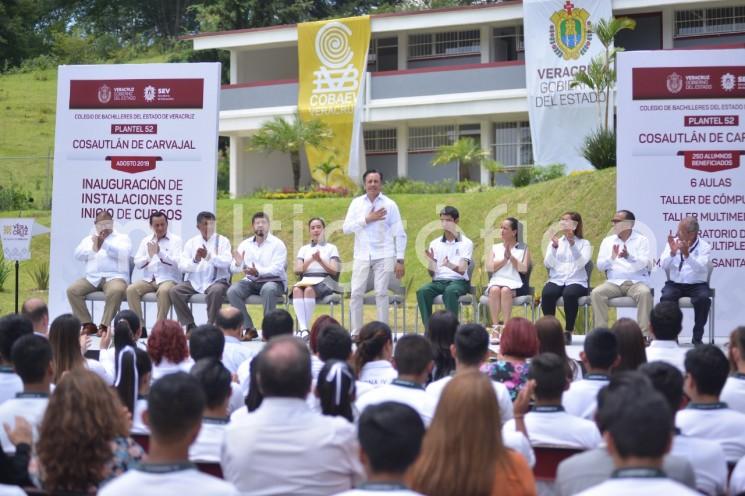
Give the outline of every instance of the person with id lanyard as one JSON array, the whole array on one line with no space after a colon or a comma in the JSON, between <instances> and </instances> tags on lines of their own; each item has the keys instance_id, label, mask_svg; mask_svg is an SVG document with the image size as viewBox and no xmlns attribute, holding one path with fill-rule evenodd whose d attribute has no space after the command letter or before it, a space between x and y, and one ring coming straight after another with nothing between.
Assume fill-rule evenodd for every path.
<instances>
[{"instance_id":1,"label":"person with id lanyard","mask_svg":"<svg viewBox=\"0 0 745 496\"><path fill-rule=\"evenodd\" d=\"M333 292L334 281L338 276L341 262L337 247L325 240L325 221L319 217L313 217L308 223L311 238L311 242L301 247L297 255L294 268L295 274L301 278L292 290L293 303L298 323L298 329L301 334L307 334L316 304L316 300L324 298Z\"/></svg>"}]
</instances>

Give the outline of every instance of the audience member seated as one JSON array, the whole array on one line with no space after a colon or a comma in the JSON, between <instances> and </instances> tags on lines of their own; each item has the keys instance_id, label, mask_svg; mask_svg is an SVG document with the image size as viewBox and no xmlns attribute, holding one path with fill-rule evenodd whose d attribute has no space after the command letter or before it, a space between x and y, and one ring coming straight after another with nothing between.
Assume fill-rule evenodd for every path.
<instances>
[{"instance_id":1,"label":"audience member seated","mask_svg":"<svg viewBox=\"0 0 745 496\"><path fill-rule=\"evenodd\" d=\"M12 486L31 486L33 485L29 477L28 471L29 461L31 456L33 440L33 430L31 425L22 417L15 417L15 428L6 432L8 438L15 447L15 454L11 456L7 455L3 450L0 450L0 487L6 489ZM26 495L25 491L21 491L20 496ZM10 492L7 496L11 496Z\"/></svg>"},{"instance_id":2,"label":"audience member seated","mask_svg":"<svg viewBox=\"0 0 745 496\"><path fill-rule=\"evenodd\" d=\"M225 344L222 359L223 364L227 367L231 374L236 373L240 365L246 360L252 358L255 354L249 346L242 345L240 340L242 331L243 319L241 311L233 307L224 307L219 310L214 324L223 332Z\"/></svg>"},{"instance_id":3,"label":"audience member seated","mask_svg":"<svg viewBox=\"0 0 745 496\"><path fill-rule=\"evenodd\" d=\"M670 453L683 459L689 460L694 471L696 480L696 489L701 493L713 496L725 493L727 481L727 465L723 450L717 442L682 435L676 429ZM683 404L683 376L677 368L667 363L657 361L642 365L639 371L649 377L655 389L666 398L674 417Z\"/></svg>"},{"instance_id":4,"label":"audience member seated","mask_svg":"<svg viewBox=\"0 0 745 496\"><path fill-rule=\"evenodd\" d=\"M326 314L322 314L312 324L308 337L308 342L311 352L311 370L314 383L317 380L319 371L324 366L324 361L319 357L318 340L321 332L331 326L340 326L340 323L336 319Z\"/></svg>"},{"instance_id":5,"label":"audience member seated","mask_svg":"<svg viewBox=\"0 0 745 496\"><path fill-rule=\"evenodd\" d=\"M340 416L353 423L358 416L358 412L354 405L356 394L355 380L353 371L347 362L339 360L329 360L324 365L319 373L315 386L315 396L317 401L315 410L323 415L334 416Z\"/></svg>"},{"instance_id":6,"label":"audience member seated","mask_svg":"<svg viewBox=\"0 0 745 496\"><path fill-rule=\"evenodd\" d=\"M432 351L432 346L428 339L419 334L405 335L399 339L394 350L393 363L399 375L390 384L386 384L371 391L360 397L356 402L357 409L361 414L367 406L381 403L387 401L395 401L412 407L419 413L425 425L430 425L437 401L433 396L427 394L424 387L433 368Z\"/></svg>"},{"instance_id":7,"label":"audience member seated","mask_svg":"<svg viewBox=\"0 0 745 496\"><path fill-rule=\"evenodd\" d=\"M78 369L86 369L90 370L103 379L107 385L112 385L113 379L98 360L83 357L90 342L90 337L81 336L81 324L79 319L71 314L63 314L54 319L50 327L49 340L52 348L54 376L53 383L57 385L64 373ZM85 350L80 346L84 344Z\"/></svg>"},{"instance_id":8,"label":"audience member seated","mask_svg":"<svg viewBox=\"0 0 745 496\"><path fill-rule=\"evenodd\" d=\"M686 353L684 392L691 399L686 408L678 413L676 423L683 435L720 442L728 463L735 463L745 455L745 415L729 408L726 403L721 402L720 395L729 373L729 364L725 355L719 348L713 345L702 345Z\"/></svg>"},{"instance_id":9,"label":"audience member seated","mask_svg":"<svg viewBox=\"0 0 745 496\"><path fill-rule=\"evenodd\" d=\"M152 376L152 366L150 358L146 351L139 348L126 347L120 354L118 375L115 381L115 387L122 402L132 414L132 423L130 431L133 434L150 434L143 418L143 414L147 407L147 398L150 388Z\"/></svg>"},{"instance_id":10,"label":"audience member seated","mask_svg":"<svg viewBox=\"0 0 745 496\"><path fill-rule=\"evenodd\" d=\"M34 434L34 440L38 439L38 428L40 424L49 400L50 387L53 371L51 365L52 355L51 346L46 338L33 334L27 334L16 340L12 348L11 356L17 373L23 382L23 391L16 394L14 398L9 399L0 405L0 425L5 425L14 428L16 417L22 417L31 424ZM2 449L7 455L15 453L15 447L7 434L10 431L0 430L0 438Z\"/></svg>"},{"instance_id":11,"label":"audience member seated","mask_svg":"<svg viewBox=\"0 0 745 496\"><path fill-rule=\"evenodd\" d=\"M48 337L49 317L48 307L45 301L39 298L33 297L23 302L20 313L31 321L34 333L43 337Z\"/></svg>"},{"instance_id":12,"label":"audience member seated","mask_svg":"<svg viewBox=\"0 0 745 496\"><path fill-rule=\"evenodd\" d=\"M340 360L348 362L352 359L352 341L350 333L342 327L337 325L329 325L322 330L319 334L317 344L317 353L321 363L324 364L329 360Z\"/></svg>"},{"instance_id":13,"label":"audience member seated","mask_svg":"<svg viewBox=\"0 0 745 496\"><path fill-rule=\"evenodd\" d=\"M741 413L745 413L745 326L739 326L730 334L729 347L730 376L727 379L721 393L721 401L727 403L729 407Z\"/></svg>"},{"instance_id":14,"label":"audience member seated","mask_svg":"<svg viewBox=\"0 0 745 496\"><path fill-rule=\"evenodd\" d=\"M224 353L226 343L224 334L219 328L211 324L204 324L192 329L189 338L189 347L192 361L198 361L206 359L211 359L222 360ZM243 399L241 385L230 380L231 394L229 399L228 414L240 409L243 405Z\"/></svg>"},{"instance_id":15,"label":"audience member seated","mask_svg":"<svg viewBox=\"0 0 745 496\"><path fill-rule=\"evenodd\" d=\"M586 336L580 357L584 366L587 371L582 380L573 382L563 396L562 403L567 413L589 420L593 420L597 404L597 392L608 383L611 371L619 362L617 337L608 328L596 328Z\"/></svg>"},{"instance_id":16,"label":"audience member seated","mask_svg":"<svg viewBox=\"0 0 745 496\"><path fill-rule=\"evenodd\" d=\"M454 376L465 372L478 371L488 358L489 354L489 334L481 324L464 324L459 327L455 335L454 342L451 346L450 350L455 362L455 369ZM513 417L513 407L510 395L505 385L499 382L491 381L500 410L500 418L503 423ZM451 380L453 376L449 375L429 384L425 391L434 397L436 402L438 402L445 387ZM563 343L563 334L561 338Z\"/></svg>"},{"instance_id":17,"label":"audience member seated","mask_svg":"<svg viewBox=\"0 0 745 496\"><path fill-rule=\"evenodd\" d=\"M263 401L263 395L258 384L258 376L257 372L259 368L259 363L263 356L263 348L250 362L252 366L248 380L249 390L248 394L245 398L244 403L246 408L242 408L236 411L231 414L231 420L238 418L258 409Z\"/></svg>"},{"instance_id":18,"label":"audience member seated","mask_svg":"<svg viewBox=\"0 0 745 496\"><path fill-rule=\"evenodd\" d=\"M647 363L646 344L644 336L638 323L632 319L623 317L617 320L611 328L611 330L615 335L617 340L620 359L619 363L613 369L613 373L636 370L642 364Z\"/></svg>"},{"instance_id":19,"label":"audience member seated","mask_svg":"<svg viewBox=\"0 0 745 496\"><path fill-rule=\"evenodd\" d=\"M139 341L143 331L140 319L133 311L126 309L118 312L114 318L112 328L105 330L99 343L100 350L98 360L103 365L110 377L117 378L117 358L121 350L128 346L142 348L144 351L148 347ZM114 346L110 346L112 342Z\"/></svg>"},{"instance_id":20,"label":"audience member seated","mask_svg":"<svg viewBox=\"0 0 745 496\"><path fill-rule=\"evenodd\" d=\"M569 357L566 351L566 345L563 328L561 323L555 316L549 315L542 317L535 322L535 326L539 343L538 353L553 353L564 359L566 363L566 373L568 380L573 381L582 379L583 375L582 367L579 362Z\"/></svg>"},{"instance_id":21,"label":"audience member seated","mask_svg":"<svg viewBox=\"0 0 745 496\"><path fill-rule=\"evenodd\" d=\"M612 420L607 424L604 438L607 444L607 448L613 459L615 469L610 479L581 493L582 496L636 495L649 496L672 495L697 495L695 491L667 477L663 469L663 458L670 448L672 433L674 427L673 416L664 398L657 392L648 387L622 389L608 398L609 407L613 413Z\"/></svg>"},{"instance_id":22,"label":"audience member seated","mask_svg":"<svg viewBox=\"0 0 745 496\"><path fill-rule=\"evenodd\" d=\"M360 328L357 336L358 340L353 362L357 378L360 382L373 386L363 390L358 387L358 398L370 389L390 383L398 375L391 363L393 348L392 332L388 325L379 321L371 321Z\"/></svg>"},{"instance_id":23,"label":"audience member seated","mask_svg":"<svg viewBox=\"0 0 745 496\"><path fill-rule=\"evenodd\" d=\"M601 441L600 435L596 426L592 421L580 418L565 412L562 403L562 395L567 388L569 384L564 373L565 362L557 355L550 353L546 353L537 356L531 362L529 378L535 382L535 388L534 392L535 404L530 412L526 414L524 420L530 441L533 446L556 446L572 448L587 449L595 448ZM515 430L515 419L505 423L505 430Z\"/></svg>"},{"instance_id":24,"label":"audience member seated","mask_svg":"<svg viewBox=\"0 0 745 496\"><path fill-rule=\"evenodd\" d=\"M310 352L302 341L291 336L280 336L270 340L265 347L258 365L258 382L264 397L260 407L252 413L231 421L226 429L221 461L224 477L243 493L257 496L299 494L312 496L333 494L347 490L359 483L363 477L363 468L358 460L359 449L354 426L344 418L320 415L310 409L305 399L311 388Z\"/></svg>"},{"instance_id":25,"label":"audience member seated","mask_svg":"<svg viewBox=\"0 0 745 496\"><path fill-rule=\"evenodd\" d=\"M29 473L35 485L51 493L70 492L95 494L98 488L126 471L144 457L141 447L128 438L129 416L116 394L100 377L82 367L78 367L67 372L57 384L48 404L39 432L39 439L35 447L35 453L29 465ZM50 340L54 333L53 323Z\"/></svg>"},{"instance_id":26,"label":"audience member seated","mask_svg":"<svg viewBox=\"0 0 745 496\"><path fill-rule=\"evenodd\" d=\"M205 394L205 405L201 428L198 436L189 449L189 459L193 461L211 462L220 463L220 452L224 437L225 429L229 421L228 409L231 393L231 374L221 361L214 358L206 358L196 362L190 373L199 381Z\"/></svg>"},{"instance_id":27,"label":"audience member seated","mask_svg":"<svg viewBox=\"0 0 745 496\"><path fill-rule=\"evenodd\" d=\"M193 365L193 360L189 356L189 352L185 335L181 326L178 322L171 320L157 321L152 330L146 346L153 364L152 377L154 382L169 374L181 371L188 372Z\"/></svg>"},{"instance_id":28,"label":"audience member seated","mask_svg":"<svg viewBox=\"0 0 745 496\"><path fill-rule=\"evenodd\" d=\"M30 320L25 317L14 314L10 314L0 318L0 403L4 402L23 390L23 383L21 379L14 370L11 358L11 353L12 347L16 340L22 336L28 334L33 333L33 327Z\"/></svg>"},{"instance_id":29,"label":"audience member seated","mask_svg":"<svg viewBox=\"0 0 745 496\"><path fill-rule=\"evenodd\" d=\"M425 433L425 428L418 413L409 406L394 402L386 402L369 406L359 420L358 427L358 437L361 449L359 455L368 479L355 489L341 493L337 496L379 496L382 491L389 495L400 496L415 496L419 494L408 489L404 483L404 476L410 465L414 463L420 451L422 440Z\"/></svg>"},{"instance_id":30,"label":"audience member seated","mask_svg":"<svg viewBox=\"0 0 745 496\"><path fill-rule=\"evenodd\" d=\"M166 376L154 384L148 399L148 408L145 417L151 431L149 452L147 460L107 485L99 492L99 496L170 496L199 495L222 496L238 496L238 492L232 485L215 477L202 473L189 460L189 448L199 434L204 409L206 403L204 394L198 380L182 372L175 372Z\"/></svg>"},{"instance_id":31,"label":"audience member seated","mask_svg":"<svg viewBox=\"0 0 745 496\"><path fill-rule=\"evenodd\" d=\"M681 372L685 372L684 362L686 350L678 345L677 339L682 329L683 317L677 302L660 302L653 309L650 315L650 331L654 338L646 350L647 362L659 360L669 363L677 367Z\"/></svg>"},{"instance_id":32,"label":"audience member seated","mask_svg":"<svg viewBox=\"0 0 745 496\"><path fill-rule=\"evenodd\" d=\"M729 494L732 496L740 496L745 494L745 456L735 466L731 474L729 482Z\"/></svg>"},{"instance_id":33,"label":"audience member seated","mask_svg":"<svg viewBox=\"0 0 745 496\"><path fill-rule=\"evenodd\" d=\"M529 360L538 353L539 345L537 334L534 324L527 319L516 317L509 320L505 325L500 341L500 354L497 361L488 363L486 370L491 379L503 383L509 391L512 401L514 401L527 380L530 365Z\"/></svg>"},{"instance_id":34,"label":"audience member seated","mask_svg":"<svg viewBox=\"0 0 745 496\"><path fill-rule=\"evenodd\" d=\"M455 361L450 348L454 344L455 334L459 324L457 316L451 312L444 310L439 310L432 314L427 325L426 336L432 344L434 365L431 377L430 382L439 380L445 377L449 377L455 369Z\"/></svg>"},{"instance_id":35,"label":"audience member seated","mask_svg":"<svg viewBox=\"0 0 745 496\"><path fill-rule=\"evenodd\" d=\"M456 375L445 388L436 409L433 420L423 440L420 454L407 474L407 482L412 490L430 496L503 495L527 496L536 494L535 482L528 463L520 454L505 447L502 441L499 407L491 383L487 377L476 371Z\"/></svg>"},{"instance_id":36,"label":"audience member seated","mask_svg":"<svg viewBox=\"0 0 745 496\"><path fill-rule=\"evenodd\" d=\"M605 441L596 448L585 451L570 457L559 464L554 488L557 496L570 496L597 485L609 479L614 471L614 461L608 450ZM599 430L605 437L607 425L616 419L615 402L607 400L627 389L641 389L652 390L652 385L647 377L638 372L623 372L614 375L607 386L598 392L598 407L595 418ZM685 458L669 455L664 457L663 466L663 471L672 479L691 488L695 488L695 476L690 463Z\"/></svg>"}]
</instances>

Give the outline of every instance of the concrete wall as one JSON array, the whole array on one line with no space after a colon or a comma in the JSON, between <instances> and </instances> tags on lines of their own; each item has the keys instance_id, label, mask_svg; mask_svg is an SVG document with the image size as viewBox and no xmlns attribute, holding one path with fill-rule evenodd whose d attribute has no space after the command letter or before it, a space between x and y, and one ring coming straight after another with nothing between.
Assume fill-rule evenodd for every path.
<instances>
[{"instance_id":1,"label":"concrete wall","mask_svg":"<svg viewBox=\"0 0 745 496\"><path fill-rule=\"evenodd\" d=\"M298 75L298 59L296 46L290 46L267 49L241 51L238 55L238 78L237 83L274 80L281 79L297 79Z\"/></svg>"},{"instance_id":2,"label":"concrete wall","mask_svg":"<svg viewBox=\"0 0 745 496\"><path fill-rule=\"evenodd\" d=\"M432 182L441 181L447 179L457 179L458 170L456 162L449 164L436 167L431 166L432 161L436 155L435 153L408 153L408 177L413 180Z\"/></svg>"},{"instance_id":3,"label":"concrete wall","mask_svg":"<svg viewBox=\"0 0 745 496\"><path fill-rule=\"evenodd\" d=\"M260 86L254 86L242 88L230 88L221 90L220 101L220 110L237 110L251 108L255 108L296 105L298 100L298 83L289 83L287 84L280 84Z\"/></svg>"},{"instance_id":4,"label":"concrete wall","mask_svg":"<svg viewBox=\"0 0 745 496\"><path fill-rule=\"evenodd\" d=\"M476 55L453 57L443 57L428 59L416 59L407 61L407 69L414 69L430 67L435 67L450 66L468 64L477 64L481 62L481 54L474 54Z\"/></svg>"},{"instance_id":5,"label":"concrete wall","mask_svg":"<svg viewBox=\"0 0 745 496\"><path fill-rule=\"evenodd\" d=\"M279 189L292 186L292 172L289 154L277 153L266 154L259 152L242 150L239 152L238 177L236 195L240 197L260 188ZM308 168L304 153L301 153L301 186L308 185L310 181Z\"/></svg>"},{"instance_id":6,"label":"concrete wall","mask_svg":"<svg viewBox=\"0 0 745 496\"><path fill-rule=\"evenodd\" d=\"M745 34L733 34L731 35L714 36L695 38L681 38L675 39L673 43L675 48L683 48L707 46L725 45L730 44L745 43Z\"/></svg>"},{"instance_id":7,"label":"concrete wall","mask_svg":"<svg viewBox=\"0 0 745 496\"><path fill-rule=\"evenodd\" d=\"M391 180L398 177L397 166L397 157L395 153L393 154L366 154L366 170L375 169L380 171L384 176L385 180Z\"/></svg>"}]
</instances>

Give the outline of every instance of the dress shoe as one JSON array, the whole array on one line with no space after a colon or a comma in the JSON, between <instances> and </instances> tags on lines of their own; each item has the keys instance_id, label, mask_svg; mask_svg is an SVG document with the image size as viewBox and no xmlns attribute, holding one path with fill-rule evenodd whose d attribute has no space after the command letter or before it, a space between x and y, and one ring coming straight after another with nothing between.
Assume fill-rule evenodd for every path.
<instances>
[{"instance_id":1,"label":"dress shoe","mask_svg":"<svg viewBox=\"0 0 745 496\"><path fill-rule=\"evenodd\" d=\"M253 328L248 328L250 329L246 329L244 334L242 335L241 340L244 341L251 341L258 338L259 336L257 330Z\"/></svg>"},{"instance_id":2,"label":"dress shoe","mask_svg":"<svg viewBox=\"0 0 745 496\"><path fill-rule=\"evenodd\" d=\"M81 334L84 335L93 335L98 333L98 329L94 324L90 323L83 323L81 329Z\"/></svg>"}]
</instances>

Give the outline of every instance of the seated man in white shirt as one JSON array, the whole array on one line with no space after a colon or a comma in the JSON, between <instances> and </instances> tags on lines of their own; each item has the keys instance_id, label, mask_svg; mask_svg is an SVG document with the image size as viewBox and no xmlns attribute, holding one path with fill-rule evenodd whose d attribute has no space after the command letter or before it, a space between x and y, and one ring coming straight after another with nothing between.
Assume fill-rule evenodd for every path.
<instances>
[{"instance_id":1,"label":"seated man in white shirt","mask_svg":"<svg viewBox=\"0 0 745 496\"><path fill-rule=\"evenodd\" d=\"M231 375L228 369L219 361L213 358L206 358L197 362L189 373L198 379L204 390L206 402L201 429L196 440L189 449L189 458L193 461L220 463L220 452L224 437L225 429L229 421L228 410L231 393Z\"/></svg>"},{"instance_id":2,"label":"seated man in white shirt","mask_svg":"<svg viewBox=\"0 0 745 496\"><path fill-rule=\"evenodd\" d=\"M662 289L660 301L667 301L678 304L680 297L690 297L694 310L694 325L692 333L692 344L701 344L705 325L707 321L711 304L708 277L708 267L711 260L711 245L698 237L699 227L698 220L694 217L687 217L679 222L676 238L670 231L665 248L660 258L660 266L669 273L669 278Z\"/></svg>"},{"instance_id":3,"label":"seated man in white shirt","mask_svg":"<svg viewBox=\"0 0 745 496\"><path fill-rule=\"evenodd\" d=\"M216 219L214 213L203 211L198 214L196 221L199 234L188 240L183 246L179 263L179 269L185 273L185 281L170 289L169 296L178 318L180 324L189 330L196 326L192 312L189 306L189 298L196 294L206 294L208 323L214 323L218 312L222 305L229 286L231 276L230 267L232 259L230 242L227 238L216 233Z\"/></svg>"},{"instance_id":4,"label":"seated man in white shirt","mask_svg":"<svg viewBox=\"0 0 745 496\"><path fill-rule=\"evenodd\" d=\"M240 342L243 318L240 311L232 307L226 307L221 309L218 313L215 324L223 333L225 337L225 347L222 358L223 363L231 373L236 373L240 365L246 360L253 357L254 353L250 346L244 345Z\"/></svg>"},{"instance_id":5,"label":"seated man in white shirt","mask_svg":"<svg viewBox=\"0 0 745 496\"><path fill-rule=\"evenodd\" d=\"M729 495L734 496L742 496L745 492L745 456L736 465L732 471L729 482Z\"/></svg>"},{"instance_id":6,"label":"seated man in white shirt","mask_svg":"<svg viewBox=\"0 0 745 496\"><path fill-rule=\"evenodd\" d=\"M685 366L686 371L684 391L691 401L686 408L678 413L676 423L683 435L707 439L720 443L728 463L735 463L745 455L745 415L730 408L720 400L720 394L729 373L729 365L726 357L720 349L713 345L702 345L686 353Z\"/></svg>"},{"instance_id":7,"label":"seated man in white shirt","mask_svg":"<svg viewBox=\"0 0 745 496\"><path fill-rule=\"evenodd\" d=\"M16 415L22 417L30 423L33 429L35 440L47 406L53 374L51 363L52 357L52 351L49 341L42 337L31 334L19 338L12 347L12 356L16 371L23 381L23 391L16 394L14 398L9 399L0 405L0 425L6 424L12 428L15 424ZM0 434L3 451L7 454L15 453L15 446L8 437L4 429Z\"/></svg>"},{"instance_id":8,"label":"seated man in white shirt","mask_svg":"<svg viewBox=\"0 0 745 496\"><path fill-rule=\"evenodd\" d=\"M291 336L280 336L272 339L265 347L258 365L258 382L264 398L258 409L238 419L233 419L226 429L221 462L225 480L234 484L242 493L257 496L298 494L309 495L328 495L348 490L363 480L363 469L359 461L359 449L354 425L342 417L323 416L312 411L305 399L311 388L310 355L307 346L300 340Z\"/></svg>"},{"instance_id":9,"label":"seated man in white shirt","mask_svg":"<svg viewBox=\"0 0 745 496\"><path fill-rule=\"evenodd\" d=\"M248 338L259 337L254 325L247 310L245 301L249 296L259 294L262 300L264 315L275 309L278 298L285 293L287 285L286 267L287 263L287 250L284 242L269 232L270 225L268 216L263 212L256 212L252 218L253 236L242 241L233 256L231 264L231 272L244 274L244 278L230 286L227 293L227 297L230 304L241 312L243 319L242 324Z\"/></svg>"},{"instance_id":10,"label":"seated man in white shirt","mask_svg":"<svg viewBox=\"0 0 745 496\"><path fill-rule=\"evenodd\" d=\"M225 342L225 338L223 334L216 326L209 324L205 324L193 329L189 337L189 343L190 355L194 362L208 359L221 360L224 354ZM230 381L231 395L229 396L228 413L231 413L239 409L243 406L243 398L240 384ZM190 371L195 367L192 364Z\"/></svg>"},{"instance_id":11,"label":"seated man in white shirt","mask_svg":"<svg viewBox=\"0 0 745 496\"><path fill-rule=\"evenodd\" d=\"M684 362L686 350L678 345L677 338L681 331L683 316L677 303L669 302L660 302L655 306L650 314L650 331L654 339L646 349L647 361L651 362L657 360L666 362L678 368L681 372L685 372Z\"/></svg>"},{"instance_id":12,"label":"seated man in white shirt","mask_svg":"<svg viewBox=\"0 0 745 496\"><path fill-rule=\"evenodd\" d=\"M359 418L358 427L358 437L361 448L359 456L367 475L367 481L355 489L341 493L339 496L379 496L381 491L390 496L415 496L419 494L408 489L404 483L404 476L408 468L416 459L419 453L425 429L420 417L415 410L408 406L397 402L386 402L369 406Z\"/></svg>"},{"instance_id":13,"label":"seated man in white shirt","mask_svg":"<svg viewBox=\"0 0 745 496\"><path fill-rule=\"evenodd\" d=\"M535 382L535 406L525 415L524 420L531 446L557 446L570 448L587 449L595 448L601 441L600 434L594 422L580 418L565 412L562 403L562 395L569 385L565 372L565 361L557 355L552 353L542 353L531 360L530 365L529 378ZM505 423L505 430L515 430L515 419Z\"/></svg>"},{"instance_id":14,"label":"seated man in white shirt","mask_svg":"<svg viewBox=\"0 0 745 496\"><path fill-rule=\"evenodd\" d=\"M183 372L178 372L167 376L154 383L148 398L148 409L144 414L151 431L149 451L147 461L129 469L126 473L112 480L99 491L99 496L129 496L135 494L139 496L181 496L189 494L199 494L219 496L236 496L240 493L229 483L201 472L197 468L189 459L189 448L199 434L205 403L205 395L197 379Z\"/></svg>"},{"instance_id":15,"label":"seated man in white shirt","mask_svg":"<svg viewBox=\"0 0 745 496\"><path fill-rule=\"evenodd\" d=\"M556 496L571 496L609 480L614 470L614 461L604 440L598 447L572 456L561 462L558 467L555 488ZM615 373L606 387L602 388L598 394L598 405L595 420L601 435L605 436L608 426L617 419L616 398L632 391L634 395L638 389L644 392L654 392L651 382L644 374L635 371ZM662 469L669 478L691 488L695 488L695 477L693 469L687 459L679 456L666 455L663 460Z\"/></svg>"},{"instance_id":16,"label":"seated man in white shirt","mask_svg":"<svg viewBox=\"0 0 745 496\"><path fill-rule=\"evenodd\" d=\"M444 304L447 310L458 317L460 307L459 302L459 297L470 292L470 285L468 273L468 265L472 262L473 244L457 226L459 219L459 212L455 207L447 206L442 209L439 216L444 231L442 236L433 240L425 254L428 260L428 271L432 277L432 281L419 288L416 293L419 310L426 330L432 313L433 300L436 296L442 295Z\"/></svg>"},{"instance_id":17,"label":"seated man in white shirt","mask_svg":"<svg viewBox=\"0 0 745 496\"><path fill-rule=\"evenodd\" d=\"M145 236L142 240L134 257L134 266L142 271L142 277L128 286L126 291L128 307L136 313L145 326L142 310L142 296L149 293L156 293L157 301L157 321L166 319L171 308L170 289L183 280L179 267L182 245L181 238L168 230L168 219L164 211L154 211L149 218L149 223L153 232L152 236Z\"/></svg>"},{"instance_id":18,"label":"seated man in white shirt","mask_svg":"<svg viewBox=\"0 0 745 496\"><path fill-rule=\"evenodd\" d=\"M13 344L21 337L33 333L33 328L31 322L25 316L14 314L10 314L0 318L0 404L15 396L19 392L23 391L23 383L20 377L16 373L13 367L11 353Z\"/></svg>"},{"instance_id":19,"label":"seated man in white shirt","mask_svg":"<svg viewBox=\"0 0 745 496\"><path fill-rule=\"evenodd\" d=\"M611 370L619 363L618 344L616 335L607 328L596 328L586 336L580 357L587 371L582 380L572 382L568 390L563 395L562 403L567 413L589 420L593 420L597 404L597 395L599 390L608 384Z\"/></svg>"},{"instance_id":20,"label":"seated man in white shirt","mask_svg":"<svg viewBox=\"0 0 745 496\"><path fill-rule=\"evenodd\" d=\"M696 481L696 489L702 493L713 496L725 493L727 482L727 465L723 451L720 445L714 441L682 435L676 428L670 454L689 460L695 473ZM678 369L667 363L657 361L644 364L639 367L639 372L649 377L655 389L665 397L674 416L683 404L683 376Z\"/></svg>"},{"instance_id":21,"label":"seated man in white shirt","mask_svg":"<svg viewBox=\"0 0 745 496\"><path fill-rule=\"evenodd\" d=\"M608 280L594 289L590 295L594 319L596 327L608 327L608 298L628 296L634 299L637 306L637 321L645 336L649 333L649 316L653 303L653 299L649 284L649 277L652 261L648 238L633 230L636 216L628 210L619 210L612 218L614 234L603 239L599 251L597 261L597 269L605 273Z\"/></svg>"},{"instance_id":22,"label":"seated man in white shirt","mask_svg":"<svg viewBox=\"0 0 745 496\"><path fill-rule=\"evenodd\" d=\"M399 375L390 383L377 388L364 394L357 400L356 405L358 411L362 414L367 406L389 401L395 401L411 406L421 415L423 423L428 426L432 419L437 402L435 397L426 393L424 386L433 367L432 349L431 344L424 336L414 334L412 335L405 335L399 339L394 351L393 364Z\"/></svg>"},{"instance_id":23,"label":"seated man in white shirt","mask_svg":"<svg viewBox=\"0 0 745 496\"><path fill-rule=\"evenodd\" d=\"M720 396L722 401L727 403L729 407L744 414L745 412L745 326L739 326L730 334L729 351L729 357L731 369L731 373L726 382Z\"/></svg>"},{"instance_id":24,"label":"seated man in white shirt","mask_svg":"<svg viewBox=\"0 0 745 496\"><path fill-rule=\"evenodd\" d=\"M33 328L33 332L44 337L48 337L49 319L49 314L48 307L45 301L40 298L32 297L23 302L21 309L21 314L26 317L31 321Z\"/></svg>"},{"instance_id":25,"label":"seated man in white shirt","mask_svg":"<svg viewBox=\"0 0 745 496\"><path fill-rule=\"evenodd\" d=\"M664 456L670 450L673 425L673 416L667 403L661 394L646 386L645 388L625 388L608 397L609 406L615 414L607 426L604 436L608 451L612 456L615 468L611 478L600 484L580 493L583 496L639 495L646 496L675 495L694 495L699 494L685 486L668 478L662 469Z\"/></svg>"},{"instance_id":26,"label":"seated man in white shirt","mask_svg":"<svg viewBox=\"0 0 745 496\"><path fill-rule=\"evenodd\" d=\"M131 242L128 236L115 231L112 216L106 211L101 211L95 216L95 233L82 239L74 253L74 259L85 263L85 276L72 283L67 290L67 297L73 313L82 323L84 333L101 335L109 326L114 316L119 310L121 303L125 296L127 286L130 279L130 264ZM98 329L94 324L85 301L85 296L96 291L103 291L105 295L105 303Z\"/></svg>"},{"instance_id":27,"label":"seated man in white shirt","mask_svg":"<svg viewBox=\"0 0 745 496\"><path fill-rule=\"evenodd\" d=\"M489 356L489 334L481 324L464 324L459 326L455 334L454 343L450 347L451 353L455 361L455 375L471 371L478 371ZM513 407L510 395L504 384L496 381L492 381L499 407L502 424L513 418ZM426 392L434 397L438 403L444 388L453 377L448 376L431 383L426 388Z\"/></svg>"}]
</instances>

